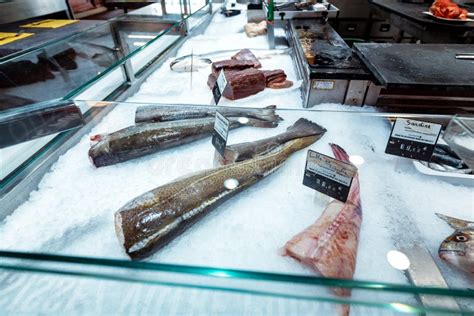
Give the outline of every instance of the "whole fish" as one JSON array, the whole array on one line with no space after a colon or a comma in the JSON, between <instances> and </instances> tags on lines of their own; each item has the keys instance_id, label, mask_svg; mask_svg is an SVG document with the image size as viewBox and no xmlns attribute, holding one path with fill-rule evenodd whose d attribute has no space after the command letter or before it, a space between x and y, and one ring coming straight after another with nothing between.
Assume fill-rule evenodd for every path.
<instances>
[{"instance_id":1,"label":"whole fish","mask_svg":"<svg viewBox=\"0 0 474 316\"><path fill-rule=\"evenodd\" d=\"M360 228L362 221L362 208L360 196L360 187L357 175L353 180L346 204L336 200L330 202L322 214L316 222L295 236L284 245L283 255L290 256L314 270L319 275L330 278L352 279L354 274L356 263ZM349 162L349 156L342 148L335 144L331 144L332 149L336 158L342 161ZM336 288L333 291L340 296L349 296L352 292L348 289Z\"/></svg>"},{"instance_id":2,"label":"whole fish","mask_svg":"<svg viewBox=\"0 0 474 316\"><path fill-rule=\"evenodd\" d=\"M256 51L256 59L270 59L276 56L283 55L288 55L292 53L293 48L277 49L271 50L267 49L255 48L250 48L251 51L255 53ZM208 57L212 57L214 59L224 58L229 56L230 54L234 54L239 51L235 49L229 50L220 50L206 53L185 55L178 58L175 60L190 59L192 55L196 58L200 58L207 59Z\"/></svg>"},{"instance_id":3,"label":"whole fish","mask_svg":"<svg viewBox=\"0 0 474 316\"><path fill-rule=\"evenodd\" d=\"M292 126L288 127L286 132L264 139L252 142L247 142L229 146L225 148L224 158L221 157L221 164L227 164L235 162L239 162L245 160L250 159L258 155L266 154L285 143L291 140L302 137L323 135L326 131L324 128L304 118L299 118Z\"/></svg>"},{"instance_id":4,"label":"whole fish","mask_svg":"<svg viewBox=\"0 0 474 316\"><path fill-rule=\"evenodd\" d=\"M135 115L135 123L152 122L161 122L188 119L210 117L215 117L217 108L208 106L174 106L146 105L137 107ZM271 105L263 108L254 109L244 108L223 107L218 109L220 113L225 116L241 116L251 118L262 119L264 120L270 116L274 116L276 107L275 105Z\"/></svg>"},{"instance_id":5,"label":"whole fish","mask_svg":"<svg viewBox=\"0 0 474 316\"><path fill-rule=\"evenodd\" d=\"M210 136L214 129L215 118L205 118L165 122L151 123L145 123L128 127L109 134L105 134L95 135L91 137L92 145L89 151L89 156L92 162L96 167L100 167L122 162L140 157L166 149L182 145ZM261 119L251 118L245 118L244 122L242 117L226 117L230 122L230 128L232 129L246 125L255 127L270 128L276 127L281 119L279 116L273 114Z\"/></svg>"},{"instance_id":6,"label":"whole fish","mask_svg":"<svg viewBox=\"0 0 474 316\"><path fill-rule=\"evenodd\" d=\"M436 213L436 215L444 221L456 231L446 238L440 245L438 252L440 258L462 270L470 273L474 273L474 222L467 221L447 216L442 214Z\"/></svg>"},{"instance_id":7,"label":"whole fish","mask_svg":"<svg viewBox=\"0 0 474 316\"><path fill-rule=\"evenodd\" d=\"M205 69L209 67L212 63L211 59L206 58L198 57L194 55L188 55L190 56L185 56L178 58L174 60L170 63L170 70L178 72L195 72L200 70L198 69Z\"/></svg>"},{"instance_id":8,"label":"whole fish","mask_svg":"<svg viewBox=\"0 0 474 316\"><path fill-rule=\"evenodd\" d=\"M128 255L133 259L142 259L149 256L170 242L184 231L222 203L270 174L283 164L291 154L310 145L319 139L322 135L299 138L288 142L277 151L245 161L207 170L179 179L150 191L130 201L115 213L115 226L117 237Z\"/></svg>"}]
</instances>

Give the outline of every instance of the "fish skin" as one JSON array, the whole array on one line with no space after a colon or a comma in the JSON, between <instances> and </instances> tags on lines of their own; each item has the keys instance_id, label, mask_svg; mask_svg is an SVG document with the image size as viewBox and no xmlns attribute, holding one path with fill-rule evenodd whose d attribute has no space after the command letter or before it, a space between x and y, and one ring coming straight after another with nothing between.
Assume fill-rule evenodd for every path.
<instances>
[{"instance_id":1,"label":"fish skin","mask_svg":"<svg viewBox=\"0 0 474 316\"><path fill-rule=\"evenodd\" d=\"M157 188L142 195L125 204L122 208L115 213L115 227L117 236L125 251L133 259L144 259L166 245L188 228L221 204L233 196L254 184L274 171L285 162L288 157L293 153L308 146L319 138L314 135L293 140L285 144L279 151L249 160L199 172ZM228 179L236 179L239 184L236 188L230 189L226 188L224 182Z\"/></svg>"},{"instance_id":2,"label":"fish skin","mask_svg":"<svg viewBox=\"0 0 474 316\"><path fill-rule=\"evenodd\" d=\"M92 162L96 167L100 167L122 162L137 158L163 150L185 144L210 136L214 128L215 118L210 117L197 119L152 123L147 123L131 126L109 134L97 135L91 136L91 141L96 142L89 150L89 156ZM268 120L260 120L253 118L248 118L248 123L244 124L239 123L239 117L228 117L231 129L237 128L245 125L264 128L272 128L278 126L279 121L279 117L275 116Z\"/></svg>"},{"instance_id":3,"label":"fish skin","mask_svg":"<svg viewBox=\"0 0 474 316\"><path fill-rule=\"evenodd\" d=\"M330 202L320 217L311 225L288 241L284 247L283 251L283 255L290 256L313 270L319 275L330 278L352 279L354 274L356 264L360 227L362 223L362 206L360 196L360 187L358 176L353 178L350 192L346 204L336 200ZM349 157L345 151L337 145L331 144L332 149L336 158L342 161L349 162ZM335 294L339 296L350 296L352 292L348 288L333 288Z\"/></svg>"},{"instance_id":4,"label":"fish skin","mask_svg":"<svg viewBox=\"0 0 474 316\"><path fill-rule=\"evenodd\" d=\"M190 55L189 56L185 56L178 58L174 60L170 63L170 68L172 71L181 72L195 72L200 70L198 69L204 69L208 67L212 64L211 60L207 58L198 57ZM191 60L192 62L192 68L191 65Z\"/></svg>"},{"instance_id":5,"label":"fish skin","mask_svg":"<svg viewBox=\"0 0 474 316\"><path fill-rule=\"evenodd\" d=\"M456 231L445 239L440 245L438 252L440 258L459 269L469 273L474 274L474 222L467 221L447 216L439 213L434 213Z\"/></svg>"},{"instance_id":6,"label":"fish skin","mask_svg":"<svg viewBox=\"0 0 474 316\"><path fill-rule=\"evenodd\" d=\"M315 123L303 118L299 118L292 126L288 127L286 131L277 135L264 139L259 140L252 142L248 142L227 146L225 150L224 157L220 157L220 163L224 165L249 159L259 155L267 154L274 149L291 140L302 137L311 136L317 136L322 137L326 131L325 128Z\"/></svg>"},{"instance_id":7,"label":"fish skin","mask_svg":"<svg viewBox=\"0 0 474 316\"><path fill-rule=\"evenodd\" d=\"M138 106L135 115L135 123L154 122L161 122L188 119L210 117L215 117L217 109L224 116L240 116L265 120L283 120L282 118L275 114L276 105L272 105L262 108L253 109L245 108L223 107L218 109L216 107L202 106L183 107L155 105Z\"/></svg>"}]
</instances>

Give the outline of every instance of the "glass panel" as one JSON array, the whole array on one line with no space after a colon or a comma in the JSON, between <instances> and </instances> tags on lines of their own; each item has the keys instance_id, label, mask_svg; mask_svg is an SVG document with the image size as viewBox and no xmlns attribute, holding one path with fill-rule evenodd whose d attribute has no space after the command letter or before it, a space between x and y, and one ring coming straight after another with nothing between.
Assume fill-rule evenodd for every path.
<instances>
[{"instance_id":1,"label":"glass panel","mask_svg":"<svg viewBox=\"0 0 474 316\"><path fill-rule=\"evenodd\" d=\"M218 107L235 126L244 125L229 132L227 144L234 145L226 155L226 161L248 159L257 151L262 157L214 170L222 161L211 144L211 135L216 107L156 105L143 112L143 104L88 102L93 114L96 108L112 110L99 123L97 119L75 133L76 141L63 146L60 158L51 157L49 172L36 175L43 178L27 192L14 188L4 196L5 205L12 205L12 197L24 196L19 206L1 210L0 249L11 251L0 253L2 268L9 271L3 276L13 284L5 292L13 294L20 285L31 290L32 300L37 297L35 286L43 278L48 288L55 278L65 279L69 277L24 276L19 270L31 269L37 272L90 277L94 280L75 279L71 282L102 284L102 279L141 283L135 295L127 292L128 287L116 286L118 295L142 296L141 291L177 286L184 297L192 293L220 311L220 303L248 297L249 303L235 308L242 311L255 310L264 313L281 301L282 310L302 311L325 308L334 312L337 306L349 302L354 313L367 311L420 312L438 308L473 312L472 275L461 270L466 267L451 259L455 252L439 257L438 250L444 239L455 231L436 212L472 222L474 211L472 182L461 182L460 176L442 177L423 173L416 161L384 154L395 114L307 110L253 109ZM303 257L315 264L319 274L294 259L297 249L287 248L287 257L280 255L287 242L321 218L330 219L336 205L329 197L302 185L308 149L333 157L335 153L327 143L342 145L358 169L363 216L355 259L354 281L337 279L343 275L325 270L333 265L317 261L318 257ZM322 258L342 260L344 270L352 265L350 246L341 241L359 231L358 216L329 221L337 231L327 230L328 243L319 244ZM147 214L148 205L128 220L118 210L134 210L153 194L157 199L148 217L134 224L134 219ZM403 115L407 118L446 125L452 117L431 115ZM185 314L186 308L178 296L156 306L167 313L171 307ZM114 134L115 143L109 143L107 134L127 127L138 132L123 139L121 134ZM283 133L291 126L288 133L260 145L234 147L241 142L252 142ZM336 296L332 288L352 287L352 296ZM190 135L175 125L198 124ZM162 189L126 206L128 202L157 187ZM160 118L177 122L144 124L143 120ZM316 226L308 234L315 240L324 240ZM287 141L294 130L306 140ZM86 297L94 296L94 285L83 291ZM197 222L191 227L179 226L189 218ZM299 148L286 161L272 160L286 155ZM136 109L143 124L134 127ZM149 130L152 137L139 136L138 130ZM130 257L146 258L145 262L130 261ZM275 144L288 146L279 154ZM130 304L124 303L124 311L129 313ZM63 255L50 257L32 253ZM243 164L249 168L230 169ZM200 170L213 169L202 176ZM188 115L194 119L179 122ZM193 216L210 213L202 219ZM145 227L142 232L132 227Z\"/></svg>"},{"instance_id":2,"label":"glass panel","mask_svg":"<svg viewBox=\"0 0 474 316\"><path fill-rule=\"evenodd\" d=\"M6 95L4 103L7 108L22 105L63 97L69 92L82 85L108 68L118 61L118 55L109 23L74 37L36 50L28 54L0 63L0 94Z\"/></svg>"},{"instance_id":3,"label":"glass panel","mask_svg":"<svg viewBox=\"0 0 474 316\"><path fill-rule=\"evenodd\" d=\"M459 313L460 310L447 309L439 306L444 301L451 300L455 297L460 301L469 301L469 293L465 291L449 291L432 288L414 288L371 282L340 282L333 280L301 276L288 276L277 274L185 266L144 263L125 263L114 260L98 260L67 258L63 261L57 256L31 254L20 260L8 258L9 254L2 252L0 262L0 312L32 312L53 313L57 311L75 313L96 311L117 314L144 313L161 313L175 315L198 313L286 315L290 314L305 315L320 313L327 315L336 315L349 310L352 315L381 315L416 314L421 312L438 313ZM428 293L437 300L438 306L422 306L415 298L422 293ZM338 297L332 294L333 285L343 286L352 289L352 297Z\"/></svg>"},{"instance_id":4,"label":"glass panel","mask_svg":"<svg viewBox=\"0 0 474 316\"><path fill-rule=\"evenodd\" d=\"M141 72L144 66L156 59L178 39L185 35L185 20L181 21L181 15L145 18L137 15L126 15L70 37L54 42L50 42L25 54L12 58L3 58L0 62L0 110L11 108L57 98L69 98L83 92L90 84L102 79L105 74L121 66L127 77L116 88L128 81L133 81L133 77Z\"/></svg>"}]
</instances>

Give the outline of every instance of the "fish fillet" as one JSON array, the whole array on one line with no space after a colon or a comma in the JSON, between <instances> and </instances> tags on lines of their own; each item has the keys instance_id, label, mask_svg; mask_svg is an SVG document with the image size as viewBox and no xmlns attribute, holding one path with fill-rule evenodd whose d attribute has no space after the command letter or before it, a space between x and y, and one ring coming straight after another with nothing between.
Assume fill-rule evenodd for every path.
<instances>
[{"instance_id":1,"label":"fish fillet","mask_svg":"<svg viewBox=\"0 0 474 316\"><path fill-rule=\"evenodd\" d=\"M311 268L320 275L325 277L332 278L352 279L355 270L360 228L362 221L362 212L359 182L357 176L353 180L350 193L346 203L334 200L330 203L316 222L297 235L287 242L284 248L284 255L290 256ZM348 162L349 158L346 152L339 146L332 144L331 145L336 158L343 161ZM335 288L334 291L338 296L350 296L350 289Z\"/></svg>"}]
</instances>

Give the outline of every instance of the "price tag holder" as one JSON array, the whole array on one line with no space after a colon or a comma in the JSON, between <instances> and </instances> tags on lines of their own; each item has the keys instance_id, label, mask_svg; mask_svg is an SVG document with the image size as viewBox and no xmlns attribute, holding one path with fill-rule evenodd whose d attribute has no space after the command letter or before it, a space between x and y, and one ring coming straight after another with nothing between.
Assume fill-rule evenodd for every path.
<instances>
[{"instance_id":1,"label":"price tag holder","mask_svg":"<svg viewBox=\"0 0 474 316\"><path fill-rule=\"evenodd\" d=\"M329 196L342 202L346 202L348 197L353 178L357 175L357 168L351 164L347 163L314 151L309 150L307 156L303 184L304 185Z\"/></svg>"},{"instance_id":2,"label":"price tag holder","mask_svg":"<svg viewBox=\"0 0 474 316\"><path fill-rule=\"evenodd\" d=\"M219 105L218 104L224 91L227 86L227 81L223 70L221 70L214 86L212 90L213 95L215 103L215 105Z\"/></svg>"},{"instance_id":3,"label":"price tag holder","mask_svg":"<svg viewBox=\"0 0 474 316\"><path fill-rule=\"evenodd\" d=\"M213 134L212 139L212 143L215 148L220 155L224 156L226 145L229 130L230 126L230 121L217 111L216 112L216 117L215 121Z\"/></svg>"},{"instance_id":4,"label":"price tag holder","mask_svg":"<svg viewBox=\"0 0 474 316\"><path fill-rule=\"evenodd\" d=\"M441 131L441 125L429 122L420 121L409 119L397 118L395 123L392 128L391 134L386 147L385 153L412 159L420 160L429 162L430 160Z\"/></svg>"}]
</instances>

